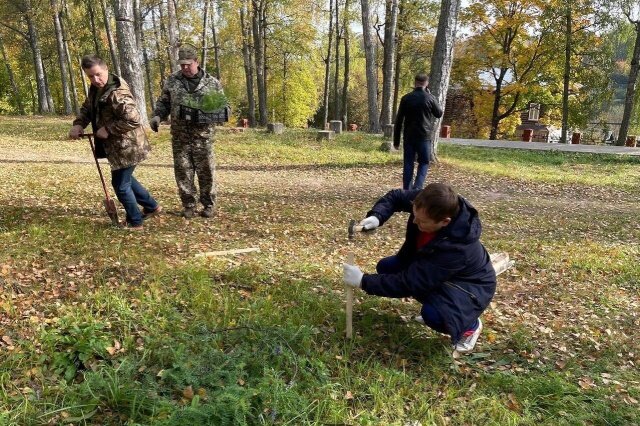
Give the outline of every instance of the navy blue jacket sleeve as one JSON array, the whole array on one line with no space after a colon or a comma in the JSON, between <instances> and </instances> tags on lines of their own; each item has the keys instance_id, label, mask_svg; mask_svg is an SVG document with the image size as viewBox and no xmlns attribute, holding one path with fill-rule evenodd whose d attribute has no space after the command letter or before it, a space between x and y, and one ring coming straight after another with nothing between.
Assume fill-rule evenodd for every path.
<instances>
[{"instance_id":1,"label":"navy blue jacket sleeve","mask_svg":"<svg viewBox=\"0 0 640 426\"><path fill-rule=\"evenodd\" d=\"M418 300L423 301L437 288L446 284L448 280L465 267L467 262L463 250L456 253L450 253L446 256L437 256L433 259L421 259L411 263L407 269L395 274L364 274L362 281L362 289L368 294L393 298L412 297Z\"/></svg>"},{"instance_id":2,"label":"navy blue jacket sleeve","mask_svg":"<svg viewBox=\"0 0 640 426\"><path fill-rule=\"evenodd\" d=\"M408 190L397 189L390 191L377 201L370 211L367 213L367 217L374 216L380 220L380 225L384 224L395 212L406 212L411 213L413 208L412 202L420 191L421 190Z\"/></svg>"}]
</instances>

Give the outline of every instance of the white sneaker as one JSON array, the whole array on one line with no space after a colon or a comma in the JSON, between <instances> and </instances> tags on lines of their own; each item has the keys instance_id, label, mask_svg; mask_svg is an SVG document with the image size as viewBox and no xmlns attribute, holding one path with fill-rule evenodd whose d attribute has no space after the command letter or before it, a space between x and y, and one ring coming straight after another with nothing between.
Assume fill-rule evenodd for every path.
<instances>
[{"instance_id":1,"label":"white sneaker","mask_svg":"<svg viewBox=\"0 0 640 426\"><path fill-rule=\"evenodd\" d=\"M469 331L465 332L460 340L455 344L454 349L459 353L468 353L472 352L480 335L482 331L483 327L482 321L478 317L478 326L474 332Z\"/></svg>"}]
</instances>

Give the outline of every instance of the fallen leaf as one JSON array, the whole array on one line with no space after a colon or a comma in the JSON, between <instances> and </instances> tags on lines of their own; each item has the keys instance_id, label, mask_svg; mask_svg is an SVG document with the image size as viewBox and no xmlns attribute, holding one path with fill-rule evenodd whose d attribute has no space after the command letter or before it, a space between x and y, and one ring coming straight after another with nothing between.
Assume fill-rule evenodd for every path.
<instances>
[{"instance_id":1,"label":"fallen leaf","mask_svg":"<svg viewBox=\"0 0 640 426\"><path fill-rule=\"evenodd\" d=\"M347 391L345 394L344 398L347 400L353 400L353 395L351 391Z\"/></svg>"},{"instance_id":2,"label":"fallen leaf","mask_svg":"<svg viewBox=\"0 0 640 426\"><path fill-rule=\"evenodd\" d=\"M189 386L184 389L183 389L182 393L183 397L189 400L193 399L194 395L193 387L190 385Z\"/></svg>"}]
</instances>

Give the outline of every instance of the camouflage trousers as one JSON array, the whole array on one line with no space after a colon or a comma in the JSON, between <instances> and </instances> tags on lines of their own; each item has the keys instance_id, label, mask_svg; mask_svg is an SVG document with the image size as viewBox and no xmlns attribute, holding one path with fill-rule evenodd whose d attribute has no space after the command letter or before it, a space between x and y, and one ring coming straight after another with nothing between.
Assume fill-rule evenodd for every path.
<instances>
[{"instance_id":1,"label":"camouflage trousers","mask_svg":"<svg viewBox=\"0 0 640 426\"><path fill-rule=\"evenodd\" d=\"M179 194L183 207L188 208L196 208L197 192L194 177L197 175L200 192L199 200L203 206L210 206L215 204L216 195L215 174L215 160L212 142L210 138L205 138L193 136L177 138L174 136L172 139L172 145L174 164L174 172Z\"/></svg>"}]
</instances>

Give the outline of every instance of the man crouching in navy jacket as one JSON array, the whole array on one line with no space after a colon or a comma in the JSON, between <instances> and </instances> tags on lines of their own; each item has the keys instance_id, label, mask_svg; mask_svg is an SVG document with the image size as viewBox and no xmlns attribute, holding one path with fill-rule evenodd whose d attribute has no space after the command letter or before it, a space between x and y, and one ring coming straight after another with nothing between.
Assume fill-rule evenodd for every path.
<instances>
[{"instance_id":1,"label":"man crouching in navy jacket","mask_svg":"<svg viewBox=\"0 0 640 426\"><path fill-rule=\"evenodd\" d=\"M422 190L392 190L378 201L360 224L367 231L383 224L396 212L410 212L405 241L397 254L380 260L376 266L377 274L363 274L357 266L344 264L344 281L350 286L364 290L367 294L396 298L411 297L422 303L421 316L415 318L436 331L450 335L455 349L460 353L467 353L472 351L482 330L482 323L479 318L494 296L496 285L496 275L488 253L479 240L481 233L481 223L476 209L448 185L441 183L432 183Z\"/></svg>"}]
</instances>

